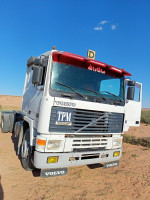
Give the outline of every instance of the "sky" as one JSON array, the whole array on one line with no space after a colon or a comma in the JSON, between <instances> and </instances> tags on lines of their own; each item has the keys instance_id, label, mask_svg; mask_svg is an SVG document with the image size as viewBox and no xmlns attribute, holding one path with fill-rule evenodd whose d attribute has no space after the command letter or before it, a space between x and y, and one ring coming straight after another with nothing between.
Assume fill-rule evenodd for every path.
<instances>
[{"instance_id":1,"label":"sky","mask_svg":"<svg viewBox=\"0 0 150 200\"><path fill-rule=\"evenodd\" d=\"M23 91L26 69L26 65L27 59L31 56L38 56L47 51L51 50L55 44L57 50L59 50L74 53L86 57L88 48L96 51L96 59L119 68L123 68L132 74L132 79L143 84L142 107L149 108L150 106L150 0L101 0L45 0L0 0L0 95L4 94L11 95L22 95Z\"/></svg>"}]
</instances>

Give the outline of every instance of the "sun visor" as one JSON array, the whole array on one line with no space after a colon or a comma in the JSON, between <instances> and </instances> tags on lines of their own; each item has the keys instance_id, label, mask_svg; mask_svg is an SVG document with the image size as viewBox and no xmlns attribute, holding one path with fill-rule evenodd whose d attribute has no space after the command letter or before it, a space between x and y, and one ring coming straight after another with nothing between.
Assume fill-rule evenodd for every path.
<instances>
[{"instance_id":1,"label":"sun visor","mask_svg":"<svg viewBox=\"0 0 150 200\"><path fill-rule=\"evenodd\" d=\"M105 71L106 72L107 70L107 74L109 74L113 76L130 76L132 75L123 69L120 69L118 68L107 64L99 61L87 58L74 54L66 52L53 52L52 57L53 55L53 61L58 62L59 62L76 66L79 66L83 68L95 71L97 70L97 72Z\"/></svg>"}]
</instances>

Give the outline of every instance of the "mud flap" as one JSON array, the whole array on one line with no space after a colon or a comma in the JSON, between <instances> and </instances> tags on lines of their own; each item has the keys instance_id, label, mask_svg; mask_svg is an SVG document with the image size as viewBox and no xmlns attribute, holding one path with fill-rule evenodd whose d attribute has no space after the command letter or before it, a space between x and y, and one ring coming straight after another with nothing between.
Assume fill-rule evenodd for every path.
<instances>
[{"instance_id":1,"label":"mud flap","mask_svg":"<svg viewBox=\"0 0 150 200\"><path fill-rule=\"evenodd\" d=\"M103 166L105 169L114 167L119 166L119 161L120 160L116 161L106 163L105 162Z\"/></svg>"},{"instance_id":2,"label":"mud flap","mask_svg":"<svg viewBox=\"0 0 150 200\"><path fill-rule=\"evenodd\" d=\"M40 177L46 178L47 177L52 177L66 175L68 172L68 168L59 168L57 169L41 169Z\"/></svg>"}]
</instances>

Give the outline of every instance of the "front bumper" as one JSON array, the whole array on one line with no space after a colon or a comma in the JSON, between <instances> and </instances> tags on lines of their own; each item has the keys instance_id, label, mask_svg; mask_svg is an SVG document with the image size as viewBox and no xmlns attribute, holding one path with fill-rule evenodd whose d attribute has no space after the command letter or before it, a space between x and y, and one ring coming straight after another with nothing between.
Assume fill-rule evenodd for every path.
<instances>
[{"instance_id":1,"label":"front bumper","mask_svg":"<svg viewBox=\"0 0 150 200\"><path fill-rule=\"evenodd\" d=\"M39 169L58 168L70 167L73 166L86 165L100 163L105 163L118 160L121 158L122 152L122 148L117 148L119 149L108 150L96 151L80 152L62 153L47 153L35 151L34 154L34 159L33 163L35 167ZM56 157L54 156L58 156L58 162L56 163L47 163L47 158L50 157ZM120 151L120 155L116 157L113 157L114 152L117 152L115 151ZM108 155L106 156L103 155Z\"/></svg>"}]
</instances>

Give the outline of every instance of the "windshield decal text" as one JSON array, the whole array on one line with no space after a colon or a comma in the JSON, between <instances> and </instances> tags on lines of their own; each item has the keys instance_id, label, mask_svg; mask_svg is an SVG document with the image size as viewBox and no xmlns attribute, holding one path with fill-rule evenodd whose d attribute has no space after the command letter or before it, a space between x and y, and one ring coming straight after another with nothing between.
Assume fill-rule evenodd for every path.
<instances>
[{"instance_id":1,"label":"windshield decal text","mask_svg":"<svg viewBox=\"0 0 150 200\"><path fill-rule=\"evenodd\" d=\"M105 70L99 67L95 67L91 65L88 67L89 68L87 69L92 71L101 73L105 74Z\"/></svg>"}]
</instances>

